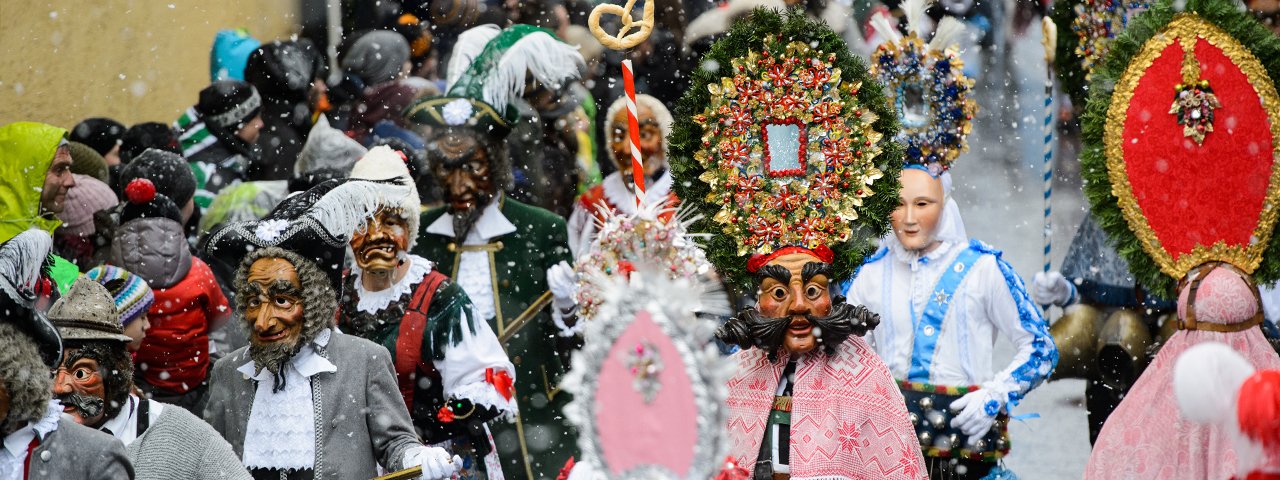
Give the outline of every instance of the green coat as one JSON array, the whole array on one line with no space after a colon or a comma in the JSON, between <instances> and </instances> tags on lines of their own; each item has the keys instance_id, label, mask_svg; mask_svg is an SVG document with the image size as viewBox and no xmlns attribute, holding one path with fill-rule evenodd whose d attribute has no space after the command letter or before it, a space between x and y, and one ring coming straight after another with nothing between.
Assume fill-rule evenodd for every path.
<instances>
[{"instance_id":1,"label":"green coat","mask_svg":"<svg viewBox=\"0 0 1280 480\"><path fill-rule=\"evenodd\" d=\"M14 122L0 127L0 242L4 242L32 227L39 228L52 234L61 223L55 216L40 216L40 197L46 174L53 161L58 145L67 134L66 130L45 124L30 122Z\"/></svg>"},{"instance_id":2,"label":"green coat","mask_svg":"<svg viewBox=\"0 0 1280 480\"><path fill-rule=\"evenodd\" d=\"M549 305L537 310L521 328L511 332L512 324L542 296L550 299L545 270L562 261L571 261L565 221L551 212L504 197L499 200L501 213L516 227L516 231L490 240L493 251L490 264L498 318L487 319L501 341L516 370L515 386L520 416L514 424L491 424L506 479L554 479L569 458L577 454L577 432L565 419L562 411L571 396L559 390L559 381L568 369L571 346L559 336L551 318ZM425 229L445 213L443 207L423 213L420 223L422 230L413 252L436 263L440 270L456 279L461 253L453 238L427 233ZM527 455L528 463L519 461Z\"/></svg>"}]
</instances>

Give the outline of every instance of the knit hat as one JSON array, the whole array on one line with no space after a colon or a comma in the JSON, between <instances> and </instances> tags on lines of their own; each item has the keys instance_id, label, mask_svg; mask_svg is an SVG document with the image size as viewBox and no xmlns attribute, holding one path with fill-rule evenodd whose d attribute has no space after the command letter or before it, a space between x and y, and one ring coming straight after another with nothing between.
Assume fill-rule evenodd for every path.
<instances>
[{"instance_id":1,"label":"knit hat","mask_svg":"<svg viewBox=\"0 0 1280 480\"><path fill-rule=\"evenodd\" d=\"M318 169L332 169L348 173L356 161L366 154L368 150L342 131L331 127L326 117L321 115L312 128L294 166L294 174L297 178Z\"/></svg>"},{"instance_id":2,"label":"knit hat","mask_svg":"<svg viewBox=\"0 0 1280 480\"><path fill-rule=\"evenodd\" d=\"M154 303L154 293L144 279L122 268L109 265L101 265L86 272L85 276L103 285L114 296L114 303L119 315L119 322L122 328L144 315Z\"/></svg>"},{"instance_id":3,"label":"knit hat","mask_svg":"<svg viewBox=\"0 0 1280 480\"><path fill-rule=\"evenodd\" d=\"M88 235L95 232L94 215L98 211L111 208L119 203L117 196L107 184L93 177L72 173L76 183L76 187L68 190L63 212L57 215L63 223L57 232L75 235Z\"/></svg>"},{"instance_id":4,"label":"knit hat","mask_svg":"<svg viewBox=\"0 0 1280 480\"><path fill-rule=\"evenodd\" d=\"M230 79L243 80L247 59L261 43L257 40L250 36L245 29L225 29L217 32L210 53L210 73L211 81Z\"/></svg>"},{"instance_id":5,"label":"knit hat","mask_svg":"<svg viewBox=\"0 0 1280 480\"><path fill-rule=\"evenodd\" d=\"M414 180L407 165L407 156L387 146L378 146L370 150L353 168L350 175L351 179L378 180L389 180L398 179L409 188L405 196L395 197L388 195L380 196L378 202L379 206L398 209L406 216L408 232L418 232L420 219L421 204ZM409 238L408 250L412 250L416 242L417 235L411 234Z\"/></svg>"},{"instance_id":6,"label":"knit hat","mask_svg":"<svg viewBox=\"0 0 1280 480\"><path fill-rule=\"evenodd\" d=\"M151 180L143 178L136 178L128 183L124 190L127 202L121 211L119 223L122 225L137 218L168 218L180 224L182 223L181 213L179 209L170 198L157 192L155 185Z\"/></svg>"},{"instance_id":7,"label":"knit hat","mask_svg":"<svg viewBox=\"0 0 1280 480\"><path fill-rule=\"evenodd\" d=\"M196 180L188 162L180 155L169 151L154 149L149 149L136 158L125 167L120 176L120 184L122 188L130 184L134 179L143 178L150 180L160 194L168 197L178 206L184 205L193 198L196 190ZM125 195L119 195L123 199Z\"/></svg>"},{"instance_id":8,"label":"knit hat","mask_svg":"<svg viewBox=\"0 0 1280 480\"><path fill-rule=\"evenodd\" d=\"M181 153L177 136L174 130L165 124L157 122L145 122L131 126L122 137L119 155L123 163L128 163L148 149L154 148L175 153Z\"/></svg>"},{"instance_id":9,"label":"knit hat","mask_svg":"<svg viewBox=\"0 0 1280 480\"><path fill-rule=\"evenodd\" d=\"M253 86L243 81L237 80L221 80L214 82L199 93L199 101L195 107L204 122L209 126L234 131L260 113L262 104L260 96Z\"/></svg>"},{"instance_id":10,"label":"knit hat","mask_svg":"<svg viewBox=\"0 0 1280 480\"><path fill-rule=\"evenodd\" d=\"M71 168L72 173L89 176L97 179L105 183L109 181L109 174L108 167L104 158L90 146L76 141L69 141L68 146L69 152L73 160L73 164Z\"/></svg>"},{"instance_id":11,"label":"knit hat","mask_svg":"<svg viewBox=\"0 0 1280 480\"><path fill-rule=\"evenodd\" d=\"M123 334L114 300L110 292L102 285L90 279L80 278L72 284L71 288L50 309L47 315L64 341L117 340L123 342L130 342L131 338Z\"/></svg>"},{"instance_id":12,"label":"knit hat","mask_svg":"<svg viewBox=\"0 0 1280 480\"><path fill-rule=\"evenodd\" d=\"M96 117L83 120L74 127L69 134L69 140L86 144L101 155L105 155L119 144L126 130L125 126L118 122L109 118Z\"/></svg>"},{"instance_id":13,"label":"knit hat","mask_svg":"<svg viewBox=\"0 0 1280 480\"><path fill-rule=\"evenodd\" d=\"M410 59L410 47L405 38L396 32L385 30L375 30L364 34L354 42L341 61L341 68L358 77L367 87L395 79L401 73L404 63Z\"/></svg>"},{"instance_id":14,"label":"knit hat","mask_svg":"<svg viewBox=\"0 0 1280 480\"><path fill-rule=\"evenodd\" d=\"M0 244L0 322L11 324L28 335L36 342L45 365L55 369L62 361L62 341L57 331L44 314L34 307L36 297L35 286L40 280L42 270L50 256L53 241L48 233L35 227L23 232Z\"/></svg>"}]
</instances>

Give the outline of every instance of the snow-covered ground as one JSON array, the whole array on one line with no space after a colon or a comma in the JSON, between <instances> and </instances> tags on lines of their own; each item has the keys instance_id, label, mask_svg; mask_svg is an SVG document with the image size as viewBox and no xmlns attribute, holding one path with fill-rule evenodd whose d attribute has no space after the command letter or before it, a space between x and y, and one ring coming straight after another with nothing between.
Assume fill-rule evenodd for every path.
<instances>
[{"instance_id":1,"label":"snow-covered ground","mask_svg":"<svg viewBox=\"0 0 1280 480\"><path fill-rule=\"evenodd\" d=\"M1033 25L1025 36L1012 42L1007 78L994 68L984 73L975 86L980 108L970 140L970 151L959 159L953 170L956 199L961 208L969 235L983 240L1004 251L1004 256L1027 282L1042 267L1042 141L1044 60L1038 25ZM1033 392L1014 410L1013 415L1036 414L1040 417L1010 423L1013 448L1005 464L1022 478L1038 480L1080 480L1090 451L1083 380L1061 380L1045 383ZM1082 197L1075 149L1065 152L1061 146L1055 149L1056 175L1053 198L1053 267L1058 268L1087 205ZM1012 355L1012 347L1003 340L997 343L996 365L1004 365ZM1062 313L1055 307L1051 319Z\"/></svg>"}]
</instances>

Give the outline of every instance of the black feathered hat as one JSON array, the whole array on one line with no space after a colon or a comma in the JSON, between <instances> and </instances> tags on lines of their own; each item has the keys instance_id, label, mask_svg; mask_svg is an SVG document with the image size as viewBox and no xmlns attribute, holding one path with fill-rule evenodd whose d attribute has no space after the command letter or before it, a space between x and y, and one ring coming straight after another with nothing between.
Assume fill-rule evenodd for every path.
<instances>
[{"instance_id":1,"label":"black feathered hat","mask_svg":"<svg viewBox=\"0 0 1280 480\"><path fill-rule=\"evenodd\" d=\"M0 322L5 322L15 326L34 340L45 364L51 368L56 368L61 363L62 351L62 341L56 329L42 313L34 307L36 295L35 287L48 260L53 241L47 232L37 229L30 229L14 237L0 245Z\"/></svg>"},{"instance_id":2,"label":"black feathered hat","mask_svg":"<svg viewBox=\"0 0 1280 480\"><path fill-rule=\"evenodd\" d=\"M364 227L366 221L373 216L381 205L392 204L402 197L415 195L410 187L399 180L374 181L351 179L336 179L323 182L302 193L287 198L261 220L223 224L209 233L202 241L199 250L207 257L221 263L231 271L237 270L241 260L250 252L259 248L277 247L294 252L310 260L328 276L335 292L339 292L346 248L353 232Z\"/></svg>"}]
</instances>

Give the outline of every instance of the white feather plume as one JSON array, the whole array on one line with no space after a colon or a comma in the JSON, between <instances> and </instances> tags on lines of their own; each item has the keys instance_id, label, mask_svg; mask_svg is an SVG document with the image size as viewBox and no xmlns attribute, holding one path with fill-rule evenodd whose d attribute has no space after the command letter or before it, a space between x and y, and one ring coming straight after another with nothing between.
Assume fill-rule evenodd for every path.
<instances>
[{"instance_id":1,"label":"white feather plume","mask_svg":"<svg viewBox=\"0 0 1280 480\"><path fill-rule=\"evenodd\" d=\"M1239 353L1226 344L1215 342L1207 342L1190 347L1176 359L1173 376L1173 389L1180 409L1184 417L1194 422L1223 425L1235 422L1237 392L1240 386L1255 370L1251 363Z\"/></svg>"},{"instance_id":2,"label":"white feather plume","mask_svg":"<svg viewBox=\"0 0 1280 480\"><path fill-rule=\"evenodd\" d=\"M963 23L953 17L947 16L942 19L938 24L935 30L933 39L928 44L929 49L937 51L942 51L951 46L958 45L959 41L965 33L965 27Z\"/></svg>"},{"instance_id":3,"label":"white feather plume","mask_svg":"<svg viewBox=\"0 0 1280 480\"><path fill-rule=\"evenodd\" d=\"M395 204L401 199L412 194L411 186L392 183L353 180L339 185L324 195L305 214L315 220L337 238L347 240L353 232L365 227L367 220L374 215L382 204Z\"/></svg>"},{"instance_id":4,"label":"white feather plume","mask_svg":"<svg viewBox=\"0 0 1280 480\"><path fill-rule=\"evenodd\" d=\"M925 20L927 7L931 0L904 0L901 5L901 8L908 24L907 28L909 32L914 32L919 36L923 37L922 29L926 27Z\"/></svg>"},{"instance_id":5,"label":"white feather plume","mask_svg":"<svg viewBox=\"0 0 1280 480\"><path fill-rule=\"evenodd\" d=\"M872 18L870 22L874 30L881 36L885 43L897 43L903 38L896 26L892 16L884 12L878 12Z\"/></svg>"},{"instance_id":6,"label":"white feather plume","mask_svg":"<svg viewBox=\"0 0 1280 480\"><path fill-rule=\"evenodd\" d=\"M454 47L447 67L446 76L447 84L446 91L453 86L460 76L468 69L472 62L483 50L487 44L501 32L501 28L492 24L487 24L472 28L459 35Z\"/></svg>"},{"instance_id":7,"label":"white feather plume","mask_svg":"<svg viewBox=\"0 0 1280 480\"><path fill-rule=\"evenodd\" d=\"M545 32L539 31L526 35L506 50L486 81L483 94L485 103L501 108L509 104L510 100L523 95L526 82L526 73L531 74L541 83L548 88L560 88L565 81L579 78L580 67L585 62L575 47L564 43Z\"/></svg>"},{"instance_id":8,"label":"white feather plume","mask_svg":"<svg viewBox=\"0 0 1280 480\"><path fill-rule=\"evenodd\" d=\"M34 228L23 232L0 245L0 288L13 299L24 298L38 280L43 266L51 251L52 240L48 232Z\"/></svg>"}]
</instances>

